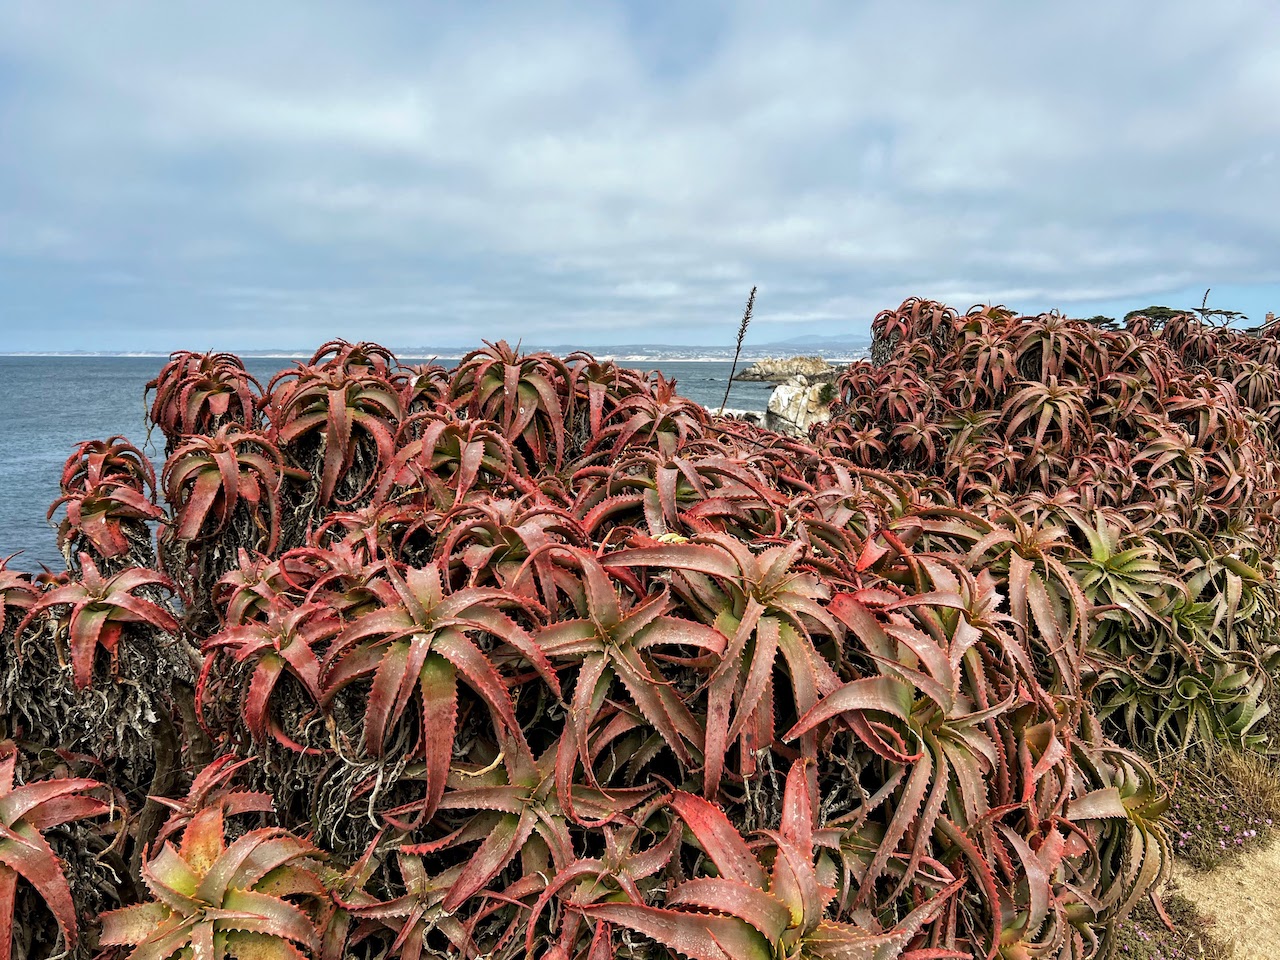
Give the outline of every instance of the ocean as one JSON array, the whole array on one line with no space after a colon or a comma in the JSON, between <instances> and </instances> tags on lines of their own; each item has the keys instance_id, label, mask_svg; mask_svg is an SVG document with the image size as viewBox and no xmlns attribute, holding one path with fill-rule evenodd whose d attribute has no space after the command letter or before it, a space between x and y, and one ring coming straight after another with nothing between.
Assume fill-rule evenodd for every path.
<instances>
[{"instance_id":1,"label":"ocean","mask_svg":"<svg viewBox=\"0 0 1280 960\"><path fill-rule=\"evenodd\" d=\"M79 441L123 435L152 457L158 478L162 466L163 438L157 433L148 439L143 394L145 383L154 377L166 360L156 357L0 357L0 559L22 550L9 568L37 572L43 564L55 570L63 569L54 528L45 520L48 507L59 494L59 480L63 463ZM705 406L719 408L732 364L725 361L627 362L623 364L646 370L657 369L677 381L679 393ZM727 406L738 409L763 410L772 388L770 384L735 382ZM291 367L294 361L278 358L246 357L244 366L264 385L279 370ZM457 361L444 358L436 361L448 366Z\"/></svg>"}]
</instances>

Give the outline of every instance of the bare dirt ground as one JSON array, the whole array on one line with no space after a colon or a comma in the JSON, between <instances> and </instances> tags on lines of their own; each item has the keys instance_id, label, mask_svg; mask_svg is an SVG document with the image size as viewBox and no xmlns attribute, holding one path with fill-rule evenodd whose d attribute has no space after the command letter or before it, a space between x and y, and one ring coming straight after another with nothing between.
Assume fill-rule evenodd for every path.
<instances>
[{"instance_id":1,"label":"bare dirt ground","mask_svg":"<svg viewBox=\"0 0 1280 960\"><path fill-rule=\"evenodd\" d=\"M1235 960L1280 960L1280 836L1263 846L1248 851L1210 871L1198 872L1180 862L1175 868L1173 880L1176 890L1193 903L1199 912L1212 922L1208 931L1217 939L1233 946Z\"/></svg>"}]
</instances>

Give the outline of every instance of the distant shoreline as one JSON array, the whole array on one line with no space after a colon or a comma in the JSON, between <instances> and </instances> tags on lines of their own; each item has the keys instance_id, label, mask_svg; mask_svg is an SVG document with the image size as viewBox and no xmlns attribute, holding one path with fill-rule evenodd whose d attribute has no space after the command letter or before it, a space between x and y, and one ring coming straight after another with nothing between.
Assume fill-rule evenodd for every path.
<instances>
[{"instance_id":1,"label":"distant shoreline","mask_svg":"<svg viewBox=\"0 0 1280 960\"><path fill-rule=\"evenodd\" d=\"M657 363L668 362L691 363L732 363L732 356L681 356L650 354L617 354L589 351L596 359L625 363ZM118 353L61 352L0 352L0 358L122 359L167 359L171 354L154 352ZM261 353L244 352L235 354L243 359L309 360L312 353ZM407 360L430 359L460 359L466 351L449 351L436 353L424 352L404 353L396 352L397 358ZM850 363L860 359L865 359L865 355L851 356L833 356L824 358L833 364ZM739 363L749 363L766 357L753 358L744 356L739 359Z\"/></svg>"}]
</instances>

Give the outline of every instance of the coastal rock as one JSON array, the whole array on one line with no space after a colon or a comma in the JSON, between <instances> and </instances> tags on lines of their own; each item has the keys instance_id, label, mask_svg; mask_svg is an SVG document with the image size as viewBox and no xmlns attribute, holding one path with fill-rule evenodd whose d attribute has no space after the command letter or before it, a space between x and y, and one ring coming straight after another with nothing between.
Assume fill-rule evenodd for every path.
<instances>
[{"instance_id":1,"label":"coastal rock","mask_svg":"<svg viewBox=\"0 0 1280 960\"><path fill-rule=\"evenodd\" d=\"M734 377L735 380L751 382L765 382L782 383L800 374L811 379L833 380L840 371L821 356L797 356L789 358L767 358L757 361Z\"/></svg>"},{"instance_id":2,"label":"coastal rock","mask_svg":"<svg viewBox=\"0 0 1280 960\"><path fill-rule=\"evenodd\" d=\"M796 436L806 436L812 425L830 420L830 406L834 391L829 379L797 375L787 380L775 388L769 399L765 416L765 428Z\"/></svg>"}]
</instances>

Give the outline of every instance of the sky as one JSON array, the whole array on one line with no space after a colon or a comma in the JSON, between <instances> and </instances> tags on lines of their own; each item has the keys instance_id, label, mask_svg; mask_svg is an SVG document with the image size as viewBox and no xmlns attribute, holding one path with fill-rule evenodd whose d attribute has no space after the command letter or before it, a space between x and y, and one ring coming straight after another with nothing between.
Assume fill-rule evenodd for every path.
<instances>
[{"instance_id":1,"label":"sky","mask_svg":"<svg viewBox=\"0 0 1280 960\"><path fill-rule=\"evenodd\" d=\"M749 288L759 285L752 340L866 332L874 313L909 296L1113 317L1144 305L1213 306L1243 311L1254 321L1280 306L1280 10L1273 0L1122 2L657 3L306 2L78 2L7 0L0 16L0 351L300 348L338 337L404 346L471 346L500 337L539 344L731 343Z\"/></svg>"}]
</instances>

